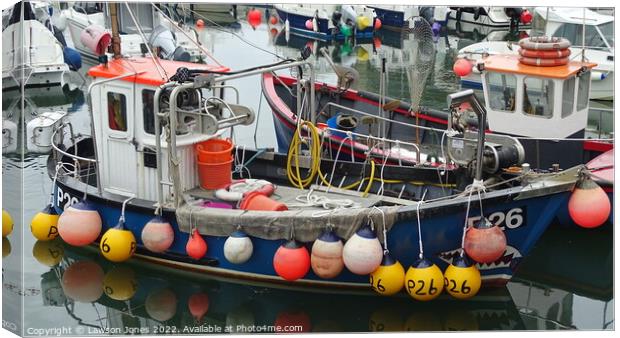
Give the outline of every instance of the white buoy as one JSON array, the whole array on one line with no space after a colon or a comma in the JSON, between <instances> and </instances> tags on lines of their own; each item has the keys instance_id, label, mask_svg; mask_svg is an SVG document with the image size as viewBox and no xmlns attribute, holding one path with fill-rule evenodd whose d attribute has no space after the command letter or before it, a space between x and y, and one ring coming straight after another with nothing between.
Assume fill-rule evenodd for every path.
<instances>
[{"instance_id":1,"label":"white buoy","mask_svg":"<svg viewBox=\"0 0 620 338\"><path fill-rule=\"evenodd\" d=\"M141 239L145 247L149 250L156 253L163 253L171 246L174 240L174 231L170 223L160 216L157 216L150 220L144 227L141 233Z\"/></svg>"},{"instance_id":2,"label":"white buoy","mask_svg":"<svg viewBox=\"0 0 620 338\"><path fill-rule=\"evenodd\" d=\"M359 275L367 275L374 271L381 263L383 256L383 250L379 241L375 234L370 228L369 226L364 226L357 231L345 244L343 250L343 255L344 265L352 272Z\"/></svg>"},{"instance_id":3,"label":"white buoy","mask_svg":"<svg viewBox=\"0 0 620 338\"><path fill-rule=\"evenodd\" d=\"M253 246L252 242L250 238L245 232L241 231L235 231L229 236L225 242L224 247L224 253L225 257L230 263L237 264L242 264L246 262L251 258L253 251Z\"/></svg>"}]
</instances>

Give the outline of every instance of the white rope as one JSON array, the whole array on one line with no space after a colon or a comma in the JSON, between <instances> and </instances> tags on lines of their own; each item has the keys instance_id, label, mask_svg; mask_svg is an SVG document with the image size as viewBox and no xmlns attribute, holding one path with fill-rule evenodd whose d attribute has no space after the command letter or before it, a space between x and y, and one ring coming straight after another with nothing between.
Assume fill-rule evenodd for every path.
<instances>
[{"instance_id":1,"label":"white rope","mask_svg":"<svg viewBox=\"0 0 620 338\"><path fill-rule=\"evenodd\" d=\"M470 210L471 197L473 193L473 190L470 190L470 192L468 198L467 206L464 224L461 245L461 252L460 254L461 258L464 257L464 246L465 236L468 225L469 212Z\"/></svg>"},{"instance_id":2,"label":"white rope","mask_svg":"<svg viewBox=\"0 0 620 338\"><path fill-rule=\"evenodd\" d=\"M324 209L332 211L332 209L359 208L361 208L361 204L356 202L351 199L337 199L329 198L325 196L313 195L313 190L311 189L308 193L304 195L300 195L295 198L296 201L301 202L298 204L286 204L290 207L314 207L319 206Z\"/></svg>"},{"instance_id":3,"label":"white rope","mask_svg":"<svg viewBox=\"0 0 620 338\"><path fill-rule=\"evenodd\" d=\"M421 204L425 202L421 201L419 201L416 208L417 218L418 231L419 239L419 249L420 247L419 254L419 259L423 259L424 255L423 254L423 245L421 231L421 227L420 214L419 209Z\"/></svg>"},{"instance_id":4,"label":"white rope","mask_svg":"<svg viewBox=\"0 0 620 338\"><path fill-rule=\"evenodd\" d=\"M386 226L385 215L384 211L376 206L373 206L373 209L378 211L381 213L382 217L383 235L384 245L384 255L387 255L389 252L387 238L387 230Z\"/></svg>"}]
</instances>

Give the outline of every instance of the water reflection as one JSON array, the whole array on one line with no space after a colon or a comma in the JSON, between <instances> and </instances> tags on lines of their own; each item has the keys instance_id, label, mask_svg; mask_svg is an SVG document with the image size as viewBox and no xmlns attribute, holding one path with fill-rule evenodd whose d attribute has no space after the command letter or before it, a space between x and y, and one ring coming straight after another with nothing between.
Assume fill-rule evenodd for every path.
<instances>
[{"instance_id":1,"label":"water reflection","mask_svg":"<svg viewBox=\"0 0 620 338\"><path fill-rule=\"evenodd\" d=\"M222 331L243 332L260 326L285 327L296 326L296 332L434 331L457 330L521 330L526 328L510 295L505 288L487 291L470 301L456 302L446 295L431 303L415 302L405 295L385 298L375 295L371 291L354 293L331 293L268 287L231 280L215 279L208 276L174 270L134 259L123 265L108 263L95 250L66 247L62 262L41 275L41 287L44 307L64 306L72 318L90 318L92 309L80 307L79 303L92 303L94 308L109 313L100 326L123 328L127 327L151 329L156 325L170 326L176 333L189 333L188 330L206 330L205 326L212 326ZM55 264L58 250L55 243L49 245L50 249L36 248L37 258L42 264L49 266Z\"/></svg>"}]
</instances>

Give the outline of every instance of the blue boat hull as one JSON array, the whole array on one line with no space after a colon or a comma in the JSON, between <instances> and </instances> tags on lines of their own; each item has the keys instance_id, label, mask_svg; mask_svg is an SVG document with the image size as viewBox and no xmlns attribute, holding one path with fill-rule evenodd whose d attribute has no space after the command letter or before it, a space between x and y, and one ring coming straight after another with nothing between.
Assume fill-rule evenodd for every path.
<instances>
[{"instance_id":1,"label":"blue boat hull","mask_svg":"<svg viewBox=\"0 0 620 338\"><path fill-rule=\"evenodd\" d=\"M400 30L410 27L404 16L404 12L398 11L394 11L382 8L377 7L369 6L370 8L374 9L377 16L381 21L383 27L390 28Z\"/></svg>"},{"instance_id":2,"label":"blue boat hull","mask_svg":"<svg viewBox=\"0 0 620 338\"><path fill-rule=\"evenodd\" d=\"M173 225L175 238L173 244L165 254L154 254L144 248L140 238L143 227L154 215L154 208L128 205L125 214L127 229L132 231L138 243L137 254L170 265L179 265L183 268L234 277L249 279L267 280L281 283L285 281L278 277L272 265L274 253L284 241L253 238L254 251L250 261L237 265L229 263L224 257L223 248L226 237L203 236L208 246L207 256L199 261L194 261L186 255L185 247L188 240L188 234L180 231L173 210L165 210L163 216ZM504 226L508 245L505 255L496 262L479 266L485 283L492 284L504 284L510 279L522 258L526 256L551 222L556 212L561 205L566 203L568 192L536 197L516 201L507 195L484 202L484 210L486 216ZM425 256L444 269L458 253L460 248L465 214L465 205L456 205L440 210L430 210L428 215L422 218L423 245ZM411 212L399 214L398 219L387 235L388 245L392 256L400 261L406 267L412 264L417 258L419 250L418 241L417 221ZM355 275L345 269L338 277L328 281L323 280L310 271L304 279L294 283L323 286L350 287L368 287L368 276ZM103 232L117 224L121 212L122 202L103 198L97 195L89 195L88 199L98 211L103 221ZM57 181L55 188L55 206L60 213L67 205L78 202L84 193ZM470 212L470 221L475 220L476 210ZM309 250L313 243L304 243Z\"/></svg>"},{"instance_id":3,"label":"blue boat hull","mask_svg":"<svg viewBox=\"0 0 620 338\"><path fill-rule=\"evenodd\" d=\"M312 30L308 30L305 25L306 21L314 19L312 17L290 13L276 8L278 16L283 22L288 19L291 33L315 39L330 41L331 40L345 40L347 37L341 33L334 33L329 27L328 19L322 18L317 19L317 23L318 27L316 32ZM355 30L354 38L372 38L374 34L373 27L369 27L364 30Z\"/></svg>"}]
</instances>

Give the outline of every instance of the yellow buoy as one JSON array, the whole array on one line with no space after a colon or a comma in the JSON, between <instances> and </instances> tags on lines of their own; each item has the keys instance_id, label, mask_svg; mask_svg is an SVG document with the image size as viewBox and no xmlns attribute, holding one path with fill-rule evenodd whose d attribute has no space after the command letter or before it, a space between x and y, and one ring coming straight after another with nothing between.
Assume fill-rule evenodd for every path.
<instances>
[{"instance_id":1,"label":"yellow buoy","mask_svg":"<svg viewBox=\"0 0 620 338\"><path fill-rule=\"evenodd\" d=\"M3 237L2 240L2 257L4 258L11 254L12 249L10 241L5 237Z\"/></svg>"},{"instance_id":2,"label":"yellow buoy","mask_svg":"<svg viewBox=\"0 0 620 338\"><path fill-rule=\"evenodd\" d=\"M135 294L138 287L138 283L134 271L130 268L126 266L116 266L107 272L103 280L103 290L108 297L115 300L124 301L131 299Z\"/></svg>"},{"instance_id":3,"label":"yellow buoy","mask_svg":"<svg viewBox=\"0 0 620 338\"><path fill-rule=\"evenodd\" d=\"M34 245L32 250L32 254L35 259L40 263L46 266L51 267L58 265L61 261L64 256L64 248L63 243L57 240L48 241L38 240Z\"/></svg>"},{"instance_id":4,"label":"yellow buoy","mask_svg":"<svg viewBox=\"0 0 620 338\"><path fill-rule=\"evenodd\" d=\"M368 17L364 16L358 16L356 19L357 27L359 31L364 30L369 27L371 26L371 21Z\"/></svg>"},{"instance_id":5,"label":"yellow buoy","mask_svg":"<svg viewBox=\"0 0 620 338\"><path fill-rule=\"evenodd\" d=\"M401 263L393 259L388 253L384 254L382 262L378 268L370 274L370 283L374 291L383 295L393 295L399 292L404 286L405 272Z\"/></svg>"},{"instance_id":6,"label":"yellow buoy","mask_svg":"<svg viewBox=\"0 0 620 338\"><path fill-rule=\"evenodd\" d=\"M58 227L57 227L59 216L56 212L54 208L50 204L41 211L36 214L33 218L31 222L30 229L33 235L37 240L44 241L48 241L53 239L58 236Z\"/></svg>"},{"instance_id":7,"label":"yellow buoy","mask_svg":"<svg viewBox=\"0 0 620 338\"><path fill-rule=\"evenodd\" d=\"M409 267L405 276L405 284L406 290L410 296L419 301L428 301L436 298L442 293L444 286L444 278L442 273L438 266L424 258L422 258Z\"/></svg>"},{"instance_id":8,"label":"yellow buoy","mask_svg":"<svg viewBox=\"0 0 620 338\"><path fill-rule=\"evenodd\" d=\"M14 224L11 216L8 212L3 209L2 212L2 237L5 237L9 235L13 230L13 228Z\"/></svg>"},{"instance_id":9,"label":"yellow buoy","mask_svg":"<svg viewBox=\"0 0 620 338\"><path fill-rule=\"evenodd\" d=\"M459 256L453 260L452 264L449 265L444 274L444 286L447 292L454 297L460 299L469 299L477 294L481 286L481 276L479 271L476 266L471 263L467 258Z\"/></svg>"},{"instance_id":10,"label":"yellow buoy","mask_svg":"<svg viewBox=\"0 0 620 338\"><path fill-rule=\"evenodd\" d=\"M119 223L113 228L111 228L102 236L100 244L100 249L104 257L109 260L115 262L122 262L130 258L134 254L136 247L136 241L132 232L124 228L124 221L119 219Z\"/></svg>"}]
</instances>

